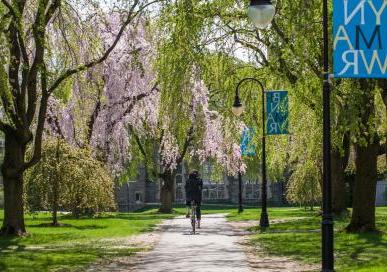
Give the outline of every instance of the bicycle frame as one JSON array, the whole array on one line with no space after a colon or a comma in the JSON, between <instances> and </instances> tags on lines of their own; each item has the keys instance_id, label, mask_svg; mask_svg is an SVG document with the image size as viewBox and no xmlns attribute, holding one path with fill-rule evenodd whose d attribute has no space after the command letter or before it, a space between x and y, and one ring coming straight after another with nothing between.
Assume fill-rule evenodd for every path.
<instances>
[{"instance_id":1,"label":"bicycle frame","mask_svg":"<svg viewBox=\"0 0 387 272\"><path fill-rule=\"evenodd\" d=\"M195 201L192 201L191 204L191 221L192 231L194 235L196 231L196 209L197 207Z\"/></svg>"}]
</instances>

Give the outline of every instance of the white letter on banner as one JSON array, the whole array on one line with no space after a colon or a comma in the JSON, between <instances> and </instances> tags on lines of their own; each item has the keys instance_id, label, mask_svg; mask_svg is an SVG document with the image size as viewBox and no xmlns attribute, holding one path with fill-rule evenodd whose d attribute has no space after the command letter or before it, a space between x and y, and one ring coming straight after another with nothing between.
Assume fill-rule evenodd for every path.
<instances>
[{"instance_id":1,"label":"white letter on banner","mask_svg":"<svg viewBox=\"0 0 387 272\"><path fill-rule=\"evenodd\" d=\"M338 30L335 36L334 43L334 49L336 49L337 43L340 41L346 41L348 44L350 49L353 50L354 50L354 48L352 44L344 26L342 25L341 25Z\"/></svg>"},{"instance_id":2,"label":"white letter on banner","mask_svg":"<svg viewBox=\"0 0 387 272\"><path fill-rule=\"evenodd\" d=\"M358 73L358 50L346 50L342 56L342 61L346 63L346 65L343 69L339 74L340 75L344 74L352 65L354 68L354 74L357 75ZM347 57L351 52L353 55L353 62L349 61Z\"/></svg>"},{"instance_id":3,"label":"white letter on banner","mask_svg":"<svg viewBox=\"0 0 387 272\"><path fill-rule=\"evenodd\" d=\"M272 99L273 103L271 103L271 111L274 112L279 112L279 107L281 100L281 98L280 93L277 92L273 94L273 98Z\"/></svg>"},{"instance_id":4,"label":"white letter on banner","mask_svg":"<svg viewBox=\"0 0 387 272\"><path fill-rule=\"evenodd\" d=\"M276 130L280 130L276 128L278 128L278 124L276 123L271 123L270 126L270 133L276 133L280 132Z\"/></svg>"},{"instance_id":5,"label":"white letter on banner","mask_svg":"<svg viewBox=\"0 0 387 272\"><path fill-rule=\"evenodd\" d=\"M372 0L368 0L368 2L372 9L375 14L376 18L376 25L380 25L381 23L381 16L383 12L387 5L387 1L385 0L383 1L383 5L381 7L379 11L377 11L374 5Z\"/></svg>"},{"instance_id":6,"label":"white letter on banner","mask_svg":"<svg viewBox=\"0 0 387 272\"><path fill-rule=\"evenodd\" d=\"M349 25L348 24L359 11L360 9L361 11L361 24L365 24L365 14L364 10L365 0L360 1L360 2L348 17L348 0L344 0L345 25Z\"/></svg>"},{"instance_id":7,"label":"white letter on banner","mask_svg":"<svg viewBox=\"0 0 387 272\"><path fill-rule=\"evenodd\" d=\"M386 74L387 66L387 55L385 56L384 65L383 67L380 59L377 50L373 50L372 59L371 57L370 64L368 64L368 63L363 50L361 50L360 53L361 55L365 66L368 74L372 74L373 69L375 64L375 60L377 62L379 67L382 74Z\"/></svg>"},{"instance_id":8,"label":"white letter on banner","mask_svg":"<svg viewBox=\"0 0 387 272\"><path fill-rule=\"evenodd\" d=\"M277 131L277 125L276 121L273 116L271 112L268 116L267 121L268 124L270 124L269 131L269 133L272 133Z\"/></svg>"},{"instance_id":9,"label":"white letter on banner","mask_svg":"<svg viewBox=\"0 0 387 272\"><path fill-rule=\"evenodd\" d=\"M278 104L278 102L279 104L281 100L280 93L276 92L277 93L274 93L273 97L273 101Z\"/></svg>"}]
</instances>

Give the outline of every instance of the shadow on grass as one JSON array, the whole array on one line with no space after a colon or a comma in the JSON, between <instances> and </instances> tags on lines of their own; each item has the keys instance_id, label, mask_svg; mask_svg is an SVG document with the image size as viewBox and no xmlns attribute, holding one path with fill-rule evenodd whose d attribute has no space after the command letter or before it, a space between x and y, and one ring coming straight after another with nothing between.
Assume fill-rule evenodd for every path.
<instances>
[{"instance_id":1,"label":"shadow on grass","mask_svg":"<svg viewBox=\"0 0 387 272\"><path fill-rule=\"evenodd\" d=\"M263 232L257 226L251 229L257 232L249 242L253 245L258 244L266 252L270 254L285 256L309 263L320 263L321 247L320 218L307 218L298 220L278 223L273 225L268 229ZM348 223L348 218L335 221L335 255L337 271L386 271L387 261L385 257L387 254L387 237L386 233L380 232L371 233L351 234L346 233L343 229ZM377 225L380 230L386 230L385 222L386 218L379 217Z\"/></svg>"},{"instance_id":2,"label":"shadow on grass","mask_svg":"<svg viewBox=\"0 0 387 272\"><path fill-rule=\"evenodd\" d=\"M74 228L80 230L86 230L101 229L105 229L109 227L107 226L95 225L95 224L93 225L89 225L75 226L71 226Z\"/></svg>"},{"instance_id":3,"label":"shadow on grass","mask_svg":"<svg viewBox=\"0 0 387 272\"><path fill-rule=\"evenodd\" d=\"M47 222L49 223L43 223L35 225L31 225L28 227L38 228L36 227L43 228L41 227L47 228L45 227L49 228L51 227L54 228L59 228L72 227L72 225L71 224L67 224L61 223L54 224L51 222Z\"/></svg>"},{"instance_id":4,"label":"shadow on grass","mask_svg":"<svg viewBox=\"0 0 387 272\"><path fill-rule=\"evenodd\" d=\"M93 244L89 243L81 244L52 245L38 246L27 246L19 244L18 238L16 239L6 239L4 238L0 240L0 271L39 271L39 272L55 270L56 271L68 271L72 269L84 267L97 260L108 259L124 256L129 256L140 250L139 248L117 248L113 247L108 244Z\"/></svg>"}]
</instances>

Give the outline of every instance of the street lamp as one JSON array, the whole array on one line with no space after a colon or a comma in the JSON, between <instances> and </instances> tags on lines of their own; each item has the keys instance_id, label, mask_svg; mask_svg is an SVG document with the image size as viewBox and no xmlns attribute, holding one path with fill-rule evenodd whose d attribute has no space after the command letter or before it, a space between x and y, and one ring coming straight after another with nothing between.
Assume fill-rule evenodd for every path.
<instances>
[{"instance_id":1,"label":"street lamp","mask_svg":"<svg viewBox=\"0 0 387 272\"><path fill-rule=\"evenodd\" d=\"M243 113L244 109L240 99L239 93L239 89L242 84L247 81L252 81L258 83L261 89L262 101L262 187L261 208L260 227L265 228L269 227L269 222L267 210L267 189L266 166L266 153L265 130L265 124L266 120L265 115L265 92L263 84L258 80L254 78L243 78L238 84L236 88L235 94L235 98L232 110L235 115L239 116ZM241 187L241 176L239 172L239 181Z\"/></svg>"},{"instance_id":2,"label":"street lamp","mask_svg":"<svg viewBox=\"0 0 387 272\"><path fill-rule=\"evenodd\" d=\"M253 22L256 27L261 29L265 28L269 25L273 18L275 14L275 8L271 2L270 0L251 0L250 7L249 5L248 12L248 16L252 22Z\"/></svg>"},{"instance_id":3,"label":"street lamp","mask_svg":"<svg viewBox=\"0 0 387 272\"><path fill-rule=\"evenodd\" d=\"M329 64L328 45L329 41L328 18L328 0L323 0L323 204L322 227L322 272L334 272L334 257L333 253L334 249L334 236L333 225L332 206L331 191L332 187L331 180L331 139L330 116L330 91Z\"/></svg>"},{"instance_id":4,"label":"street lamp","mask_svg":"<svg viewBox=\"0 0 387 272\"><path fill-rule=\"evenodd\" d=\"M330 94L331 90L330 86L329 69L329 47L328 10L328 0L323 0L323 204L322 227L322 272L330 272L334 271L334 238L331 191L332 186L331 181L331 139L330 116ZM248 11L248 15L255 25L259 28L264 28L268 26L275 13L275 9L269 0L252 0Z\"/></svg>"},{"instance_id":5,"label":"street lamp","mask_svg":"<svg viewBox=\"0 0 387 272\"><path fill-rule=\"evenodd\" d=\"M243 211L243 204L242 187L242 174L239 170L238 173L238 188L239 186L238 199L239 205L238 209L238 213L242 213Z\"/></svg>"}]
</instances>

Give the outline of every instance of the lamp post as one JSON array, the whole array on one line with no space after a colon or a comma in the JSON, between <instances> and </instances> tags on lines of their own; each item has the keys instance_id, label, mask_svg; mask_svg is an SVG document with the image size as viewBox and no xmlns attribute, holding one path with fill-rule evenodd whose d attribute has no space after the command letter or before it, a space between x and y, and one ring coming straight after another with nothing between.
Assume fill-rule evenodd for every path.
<instances>
[{"instance_id":1,"label":"lamp post","mask_svg":"<svg viewBox=\"0 0 387 272\"><path fill-rule=\"evenodd\" d=\"M265 92L263 84L258 80L254 78L243 78L238 84L236 88L235 94L235 98L232 110L234 114L238 117L243 113L244 109L240 99L239 93L239 89L242 84L247 81L252 81L257 82L261 89L262 105L262 170L261 168L262 176L262 187L261 208L260 227L265 228L269 227L269 222L267 210L267 189L266 166L266 152L265 129L265 124L266 120L265 115Z\"/></svg>"},{"instance_id":2,"label":"lamp post","mask_svg":"<svg viewBox=\"0 0 387 272\"><path fill-rule=\"evenodd\" d=\"M323 0L323 83L323 189L323 203L322 228L322 272L329 272L334 271L334 239L331 192L332 188L331 181L331 144L330 111L330 94L331 90L330 86L329 69L329 53L328 6L328 0ZM248 15L255 25L259 28L264 28L268 26L275 13L275 9L269 0L252 0L248 11Z\"/></svg>"},{"instance_id":3,"label":"lamp post","mask_svg":"<svg viewBox=\"0 0 387 272\"><path fill-rule=\"evenodd\" d=\"M239 200L238 213L242 213L243 211L243 205L242 188L242 175L240 171L238 173L238 185L239 189L238 196Z\"/></svg>"},{"instance_id":4,"label":"lamp post","mask_svg":"<svg viewBox=\"0 0 387 272\"><path fill-rule=\"evenodd\" d=\"M332 193L331 176L331 144L330 111L330 89L329 66L329 57L328 53L329 47L329 42L328 38L329 34L328 25L328 0L323 0L323 204L322 227L322 272L330 272L334 271L334 257L333 253L334 249L334 240L332 208L331 191Z\"/></svg>"},{"instance_id":5,"label":"lamp post","mask_svg":"<svg viewBox=\"0 0 387 272\"><path fill-rule=\"evenodd\" d=\"M267 211L267 189L266 168L266 164L265 131L265 110L264 105L265 93L263 85L260 81L254 78L245 78L238 83L236 90L236 94L234 103L233 108L233 113L239 117L243 112L243 106L241 103L239 96L239 88L242 83L249 80L257 82L260 85L262 93L262 126L263 130L262 137L262 196L262 208L260 222L260 227L264 228L269 227L269 221ZM251 0L250 5L248 9L248 16L257 28L266 28L271 22L275 14L275 8L271 2L271 0Z\"/></svg>"}]
</instances>

